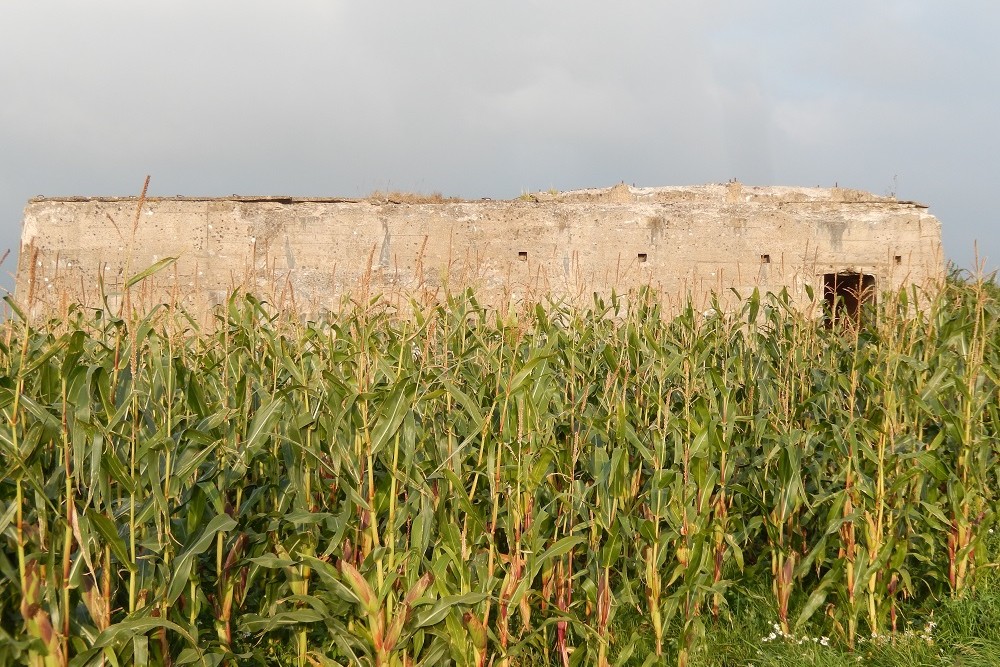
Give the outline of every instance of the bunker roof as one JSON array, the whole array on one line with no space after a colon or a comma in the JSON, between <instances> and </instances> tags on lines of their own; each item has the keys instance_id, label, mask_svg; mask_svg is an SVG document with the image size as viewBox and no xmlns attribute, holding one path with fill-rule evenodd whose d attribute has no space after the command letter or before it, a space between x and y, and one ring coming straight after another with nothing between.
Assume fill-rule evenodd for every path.
<instances>
[{"instance_id":1,"label":"bunker roof","mask_svg":"<svg viewBox=\"0 0 1000 667\"><path fill-rule=\"evenodd\" d=\"M275 195L183 196L147 196L146 201L235 202L252 202L286 204L311 203L436 204L445 204L491 202L574 203L578 202L611 203L678 203L695 200L717 200L721 203L748 203L793 204L797 203L882 204L926 209L927 205L914 201L900 200L890 195L881 196L859 190L837 187L749 186L733 182L726 184L712 184L692 186L631 187L623 183L610 188L589 188L558 192L553 190L525 193L514 199L470 198L447 197L437 193L427 194L400 192L376 192L362 198ZM31 202L135 202L139 197L133 196L39 196L32 198Z\"/></svg>"}]
</instances>

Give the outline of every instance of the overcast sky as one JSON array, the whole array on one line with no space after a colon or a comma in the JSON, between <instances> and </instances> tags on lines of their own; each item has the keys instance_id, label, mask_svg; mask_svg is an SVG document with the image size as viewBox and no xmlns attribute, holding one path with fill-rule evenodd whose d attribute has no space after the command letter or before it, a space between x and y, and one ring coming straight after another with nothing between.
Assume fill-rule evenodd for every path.
<instances>
[{"instance_id":1,"label":"overcast sky","mask_svg":"<svg viewBox=\"0 0 1000 667\"><path fill-rule=\"evenodd\" d=\"M0 286L10 287L24 204L32 195L137 195L146 174L151 174L150 195L282 194L364 196L375 190L406 190L469 197L511 198L530 190L608 186L621 181L642 186L697 184L736 178L745 183L851 187L926 202L943 223L947 257L971 268L975 240L990 269L1000 266L996 199L1000 191L1000 2L900 0L826 2L719 0L709 2L554 0L492 2L263 0L0 0L0 252L11 247Z\"/></svg>"}]
</instances>

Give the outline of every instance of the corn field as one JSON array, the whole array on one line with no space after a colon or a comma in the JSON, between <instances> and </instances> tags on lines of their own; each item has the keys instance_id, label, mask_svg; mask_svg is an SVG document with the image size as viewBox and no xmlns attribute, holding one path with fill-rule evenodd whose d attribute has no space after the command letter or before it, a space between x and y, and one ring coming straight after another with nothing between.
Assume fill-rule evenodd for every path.
<instances>
[{"instance_id":1,"label":"corn field","mask_svg":"<svg viewBox=\"0 0 1000 667\"><path fill-rule=\"evenodd\" d=\"M77 309L44 327L8 321L0 347L0 663L35 665L526 665L697 664L710 625L731 622L729 604L755 576L770 584L772 616L784 631L819 630L844 646L900 628L918 602L969 595L990 563L984 540L996 520L1000 440L1000 305L994 284L952 281L927 311L913 315L914 294L885 295L864 327L832 326L799 315L786 296L748 296L739 314L706 316L691 309L669 319L643 294L578 310L547 304L508 314L483 309L469 292L401 318L370 303L311 325L277 315L251 296L234 294L211 331L197 332L180 313L163 308L143 318L123 319ZM632 655L636 638L618 631L620 614L639 618L656 655Z\"/></svg>"}]
</instances>

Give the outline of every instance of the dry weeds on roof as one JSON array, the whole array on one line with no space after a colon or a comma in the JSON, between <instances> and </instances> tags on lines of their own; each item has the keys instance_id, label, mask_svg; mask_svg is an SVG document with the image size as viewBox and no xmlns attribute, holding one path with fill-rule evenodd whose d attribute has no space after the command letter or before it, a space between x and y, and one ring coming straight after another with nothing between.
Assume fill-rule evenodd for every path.
<instances>
[{"instance_id":1,"label":"dry weeds on roof","mask_svg":"<svg viewBox=\"0 0 1000 667\"><path fill-rule=\"evenodd\" d=\"M385 191L375 190L366 199L372 202L383 203L406 204L429 204L456 203L466 200L456 197L445 197L439 192L433 192L429 194L404 192L398 191Z\"/></svg>"}]
</instances>

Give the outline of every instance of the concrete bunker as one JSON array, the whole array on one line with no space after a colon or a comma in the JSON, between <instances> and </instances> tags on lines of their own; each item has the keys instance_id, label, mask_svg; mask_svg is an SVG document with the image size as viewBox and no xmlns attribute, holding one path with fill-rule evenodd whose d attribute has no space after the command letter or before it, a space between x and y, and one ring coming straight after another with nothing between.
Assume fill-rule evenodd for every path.
<instances>
[{"instance_id":1,"label":"concrete bunker","mask_svg":"<svg viewBox=\"0 0 1000 667\"><path fill-rule=\"evenodd\" d=\"M337 311L347 302L365 302L376 297L404 311L412 298L436 302L455 290L474 289L481 304L498 308L550 299L587 308L600 298L650 287L670 313L692 304L700 311L717 306L736 311L747 294L786 291L797 307L821 310L828 298L833 319L856 317L878 290L894 291L914 285L929 291L944 280L939 221L921 204L840 188L757 187L732 184L645 188L627 186L536 194L511 200L423 198L163 197L47 197L32 199L25 208L15 298L31 318L63 314L70 303L116 309L126 301L139 310L173 303L203 321L213 321L209 312L233 289L247 290L277 307L297 310L307 317ZM174 263L130 289L128 277L169 257Z\"/></svg>"}]
</instances>

